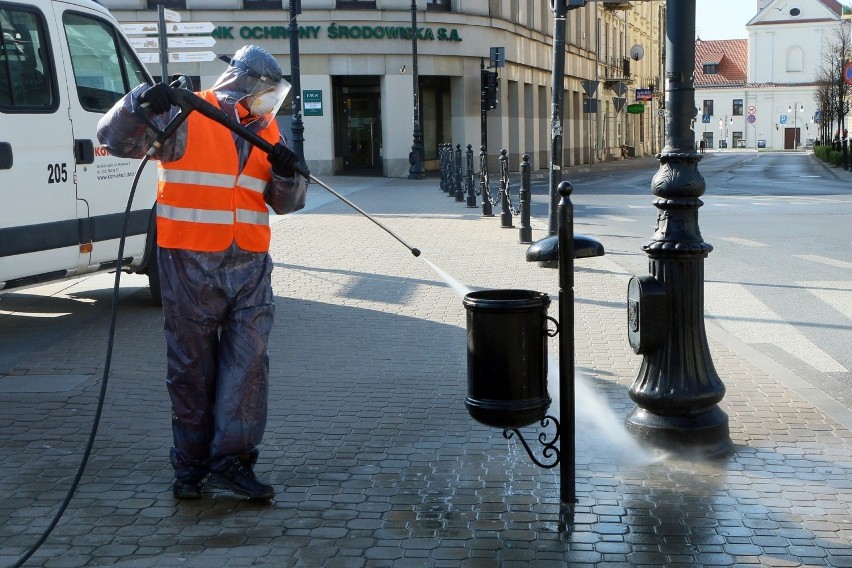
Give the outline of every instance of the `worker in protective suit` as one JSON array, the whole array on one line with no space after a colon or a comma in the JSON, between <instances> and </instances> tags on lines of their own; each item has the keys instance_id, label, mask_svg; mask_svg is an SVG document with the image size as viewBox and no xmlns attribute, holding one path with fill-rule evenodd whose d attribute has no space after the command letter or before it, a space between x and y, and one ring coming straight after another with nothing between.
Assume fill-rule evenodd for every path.
<instances>
[{"instance_id":1,"label":"worker in protective suit","mask_svg":"<svg viewBox=\"0 0 852 568\"><path fill-rule=\"evenodd\" d=\"M258 480L253 471L267 421L268 367L267 341L273 324L274 307L271 280L272 263L268 253L270 234L267 203L280 215L304 207L306 180L293 171L299 159L288 147L274 119L290 88L275 58L260 47L248 46L239 49L211 89L196 93L275 146L268 155L202 114L193 112L153 157L158 158L157 248L165 322L168 366L166 383L172 404L173 447L170 458L176 474L172 492L177 499L200 498L204 482L257 501L274 498L275 488ZM165 83L138 86L122 99L99 121L98 138L113 156L142 158L158 135L149 122L162 129L178 111L174 89Z\"/></svg>"}]
</instances>

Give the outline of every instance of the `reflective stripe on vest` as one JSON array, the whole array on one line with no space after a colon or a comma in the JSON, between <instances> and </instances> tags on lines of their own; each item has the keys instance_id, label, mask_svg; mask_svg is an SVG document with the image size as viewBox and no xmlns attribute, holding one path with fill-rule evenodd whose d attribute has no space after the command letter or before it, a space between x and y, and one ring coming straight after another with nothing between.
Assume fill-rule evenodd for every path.
<instances>
[{"instance_id":1,"label":"reflective stripe on vest","mask_svg":"<svg viewBox=\"0 0 852 568\"><path fill-rule=\"evenodd\" d=\"M270 237L269 214L262 194L271 179L271 168L264 152L252 147L242 172L238 172L239 158L231 133L228 129L198 113L191 113L187 119L187 143L185 153L179 160L161 163L158 176L159 185L157 215L158 244L163 247L208 252L225 251L234 241L243 250L258 252L268 251ZM280 135L275 121L257 134L272 144L278 142ZM218 102L212 90L199 93L204 99L218 107Z\"/></svg>"}]
</instances>

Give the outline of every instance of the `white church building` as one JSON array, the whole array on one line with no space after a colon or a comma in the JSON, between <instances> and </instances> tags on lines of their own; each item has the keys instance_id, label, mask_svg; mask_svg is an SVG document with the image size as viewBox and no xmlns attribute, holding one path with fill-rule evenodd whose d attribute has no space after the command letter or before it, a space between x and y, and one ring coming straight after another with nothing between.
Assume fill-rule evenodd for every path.
<instances>
[{"instance_id":1,"label":"white church building","mask_svg":"<svg viewBox=\"0 0 852 568\"><path fill-rule=\"evenodd\" d=\"M746 25L749 39L710 41L696 40L695 81L695 99L698 110L694 127L697 148L703 139L706 148L802 149L810 146L819 135L820 110L815 99L817 73L824 60L824 51L841 25L850 23L841 19L842 5L835 0L757 0L757 13Z\"/></svg>"}]
</instances>

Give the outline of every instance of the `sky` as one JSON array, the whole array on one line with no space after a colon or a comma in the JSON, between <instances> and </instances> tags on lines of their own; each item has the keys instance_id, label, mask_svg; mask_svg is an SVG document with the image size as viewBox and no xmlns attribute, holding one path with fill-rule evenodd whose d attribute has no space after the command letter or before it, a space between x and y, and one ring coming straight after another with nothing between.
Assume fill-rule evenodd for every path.
<instances>
[{"instance_id":1,"label":"sky","mask_svg":"<svg viewBox=\"0 0 852 568\"><path fill-rule=\"evenodd\" d=\"M745 26L747 22L757 14L757 0L696 0L696 31L698 36L703 40L743 39L748 37Z\"/></svg>"}]
</instances>

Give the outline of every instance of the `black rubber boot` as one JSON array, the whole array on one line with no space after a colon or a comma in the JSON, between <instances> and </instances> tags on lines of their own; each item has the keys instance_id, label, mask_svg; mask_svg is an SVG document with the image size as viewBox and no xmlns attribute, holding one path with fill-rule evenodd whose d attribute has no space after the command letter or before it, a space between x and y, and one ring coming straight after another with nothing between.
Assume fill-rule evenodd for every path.
<instances>
[{"instance_id":1,"label":"black rubber boot","mask_svg":"<svg viewBox=\"0 0 852 568\"><path fill-rule=\"evenodd\" d=\"M239 495L245 496L252 500L264 501L271 500L276 495L273 487L258 480L251 468L238 460L233 460L226 470L211 473L208 482L210 486L231 491Z\"/></svg>"}]
</instances>

